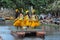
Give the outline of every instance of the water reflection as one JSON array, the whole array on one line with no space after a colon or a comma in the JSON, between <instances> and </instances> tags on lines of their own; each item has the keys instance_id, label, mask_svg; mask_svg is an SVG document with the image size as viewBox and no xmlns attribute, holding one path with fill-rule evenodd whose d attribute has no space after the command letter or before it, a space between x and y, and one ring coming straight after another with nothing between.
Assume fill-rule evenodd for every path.
<instances>
[{"instance_id":1,"label":"water reflection","mask_svg":"<svg viewBox=\"0 0 60 40\"><path fill-rule=\"evenodd\" d=\"M3 39L4 40L14 40L13 36L12 36L9 34L0 34L0 35Z\"/></svg>"},{"instance_id":2,"label":"water reflection","mask_svg":"<svg viewBox=\"0 0 60 40\"><path fill-rule=\"evenodd\" d=\"M50 35L45 37L45 40L60 40L60 35L56 34L54 35Z\"/></svg>"},{"instance_id":3,"label":"water reflection","mask_svg":"<svg viewBox=\"0 0 60 40\"><path fill-rule=\"evenodd\" d=\"M48 35L50 36L45 36L45 39L37 38L29 38L17 39L15 40L60 40L60 35Z\"/></svg>"},{"instance_id":4,"label":"water reflection","mask_svg":"<svg viewBox=\"0 0 60 40\"><path fill-rule=\"evenodd\" d=\"M18 40L44 40L40 38L22 38L20 39L15 39Z\"/></svg>"}]
</instances>

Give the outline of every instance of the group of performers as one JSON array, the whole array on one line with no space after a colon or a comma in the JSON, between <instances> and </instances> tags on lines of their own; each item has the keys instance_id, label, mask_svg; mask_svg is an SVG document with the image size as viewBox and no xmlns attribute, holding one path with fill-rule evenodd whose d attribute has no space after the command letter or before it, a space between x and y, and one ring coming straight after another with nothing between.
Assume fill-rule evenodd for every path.
<instances>
[{"instance_id":1,"label":"group of performers","mask_svg":"<svg viewBox=\"0 0 60 40\"><path fill-rule=\"evenodd\" d=\"M22 14L24 13L20 13L19 15L15 20L13 25L18 28L18 27L23 28L25 27L30 28L35 28L39 26L40 26L40 22L39 22L38 18L35 13L35 10L32 11L32 15L30 17L29 12L28 10L27 10L25 15Z\"/></svg>"}]
</instances>

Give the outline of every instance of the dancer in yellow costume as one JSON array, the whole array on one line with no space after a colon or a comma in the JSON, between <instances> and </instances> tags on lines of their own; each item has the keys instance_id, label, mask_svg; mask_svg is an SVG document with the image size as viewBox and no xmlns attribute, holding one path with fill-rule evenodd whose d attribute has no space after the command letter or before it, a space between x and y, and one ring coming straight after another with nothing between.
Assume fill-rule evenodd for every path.
<instances>
[{"instance_id":1,"label":"dancer in yellow costume","mask_svg":"<svg viewBox=\"0 0 60 40\"><path fill-rule=\"evenodd\" d=\"M34 28L39 26L40 25L40 21L39 23L38 18L35 14L35 10L32 11L31 22L31 27Z\"/></svg>"},{"instance_id":2,"label":"dancer in yellow costume","mask_svg":"<svg viewBox=\"0 0 60 40\"><path fill-rule=\"evenodd\" d=\"M27 10L25 15L24 18L24 23L26 27L29 27L30 23L29 22L29 11Z\"/></svg>"},{"instance_id":3,"label":"dancer in yellow costume","mask_svg":"<svg viewBox=\"0 0 60 40\"><path fill-rule=\"evenodd\" d=\"M15 13L16 11L15 18L17 18L19 14L20 14L18 9L17 10L16 8Z\"/></svg>"},{"instance_id":4,"label":"dancer in yellow costume","mask_svg":"<svg viewBox=\"0 0 60 40\"><path fill-rule=\"evenodd\" d=\"M23 14L21 12L20 14L15 20L14 24L13 25L17 27L18 30L18 27L22 27L23 18Z\"/></svg>"}]
</instances>

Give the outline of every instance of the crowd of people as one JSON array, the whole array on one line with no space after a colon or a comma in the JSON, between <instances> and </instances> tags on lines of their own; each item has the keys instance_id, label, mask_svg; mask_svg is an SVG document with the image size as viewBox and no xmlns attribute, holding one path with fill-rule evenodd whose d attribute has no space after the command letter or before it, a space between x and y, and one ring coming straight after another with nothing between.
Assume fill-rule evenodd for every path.
<instances>
[{"instance_id":1,"label":"crowd of people","mask_svg":"<svg viewBox=\"0 0 60 40\"><path fill-rule=\"evenodd\" d=\"M16 29L20 28L19 27L23 29L26 28L35 28L39 26L40 26L40 22L38 18L35 13L35 12L34 8L31 15L29 14L29 10L26 10L25 15L21 12L19 12L21 13L17 15L13 25L18 28ZM18 12L18 10L15 11ZM18 17L18 15L19 15L19 16Z\"/></svg>"}]
</instances>

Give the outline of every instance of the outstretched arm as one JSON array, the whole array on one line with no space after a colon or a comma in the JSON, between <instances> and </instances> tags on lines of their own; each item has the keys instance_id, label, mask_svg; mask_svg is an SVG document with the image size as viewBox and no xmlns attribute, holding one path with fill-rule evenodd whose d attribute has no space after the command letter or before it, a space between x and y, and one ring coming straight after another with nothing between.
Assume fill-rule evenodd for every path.
<instances>
[{"instance_id":1,"label":"outstretched arm","mask_svg":"<svg viewBox=\"0 0 60 40\"><path fill-rule=\"evenodd\" d=\"M14 21L14 22L18 20L19 18L18 16Z\"/></svg>"}]
</instances>

